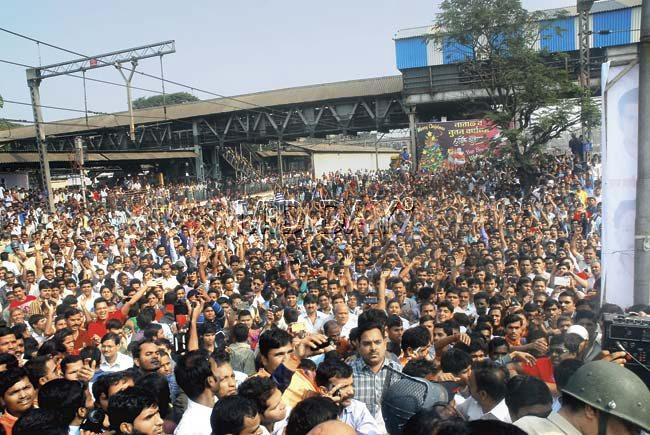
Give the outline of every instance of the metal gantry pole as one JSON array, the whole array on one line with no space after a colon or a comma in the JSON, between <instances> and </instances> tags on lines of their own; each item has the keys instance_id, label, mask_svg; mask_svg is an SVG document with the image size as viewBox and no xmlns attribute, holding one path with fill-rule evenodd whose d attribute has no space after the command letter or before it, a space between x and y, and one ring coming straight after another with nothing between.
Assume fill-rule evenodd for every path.
<instances>
[{"instance_id":1,"label":"metal gantry pole","mask_svg":"<svg viewBox=\"0 0 650 435\"><path fill-rule=\"evenodd\" d=\"M650 1L646 0L642 5L641 32L639 47L639 105L638 128L638 169L636 191L635 251L634 290L634 304L650 304L650 249L650 130L645 122L650 116Z\"/></svg>"},{"instance_id":2,"label":"metal gantry pole","mask_svg":"<svg viewBox=\"0 0 650 435\"><path fill-rule=\"evenodd\" d=\"M577 0L577 8L579 23L578 22L579 27L578 31L579 37L579 81L582 86L588 88L590 84L589 64L590 60L589 39L590 35L589 26L589 12L594 2L589 0Z\"/></svg>"},{"instance_id":3,"label":"metal gantry pole","mask_svg":"<svg viewBox=\"0 0 650 435\"><path fill-rule=\"evenodd\" d=\"M128 79L122 70L123 66L119 63L116 63L115 66L122 76L124 80L126 85L127 95L128 108L129 112L130 120L129 132L131 141L135 143L135 131L133 110L132 103L132 95L131 82L137 66L138 64L137 59L132 59L131 62L132 67L129 74Z\"/></svg>"},{"instance_id":4,"label":"metal gantry pole","mask_svg":"<svg viewBox=\"0 0 650 435\"><path fill-rule=\"evenodd\" d=\"M583 89L590 91L590 40L589 15L595 0L577 0L577 8L579 23L578 22L579 48L579 83ZM581 133L584 138L588 137L590 133L584 123L581 123ZM584 112L583 106L580 112Z\"/></svg>"},{"instance_id":5,"label":"metal gantry pole","mask_svg":"<svg viewBox=\"0 0 650 435\"><path fill-rule=\"evenodd\" d=\"M55 211L49 163L49 159L45 134L42 123L43 119L42 116L39 87L40 85L40 79L38 70L29 68L26 72L32 105L35 129L35 133L39 156L41 178L43 191L47 201L48 211L51 213Z\"/></svg>"},{"instance_id":6,"label":"metal gantry pole","mask_svg":"<svg viewBox=\"0 0 650 435\"><path fill-rule=\"evenodd\" d=\"M86 197L85 174L85 170L84 165L85 161L84 157L83 140L80 136L75 137L76 162L79 166L80 176L80 183L82 198L82 205L85 211L86 207Z\"/></svg>"},{"instance_id":7,"label":"metal gantry pole","mask_svg":"<svg viewBox=\"0 0 650 435\"><path fill-rule=\"evenodd\" d=\"M164 73L163 64L163 56L164 55L160 54L160 65L161 79L162 89L163 103L164 117L166 120L167 116L166 98L165 85Z\"/></svg>"},{"instance_id":8,"label":"metal gantry pole","mask_svg":"<svg viewBox=\"0 0 650 435\"><path fill-rule=\"evenodd\" d=\"M35 127L35 134L39 155L40 171L44 193L47 198L49 212L54 212L54 199L51 184L51 179L47 146L43 124L39 87L43 79L80 72L84 75L84 103L87 125L87 107L85 81L85 71L108 66L116 66L127 83L127 94L130 117L130 139L135 142L135 134L134 119L131 98L131 88L130 83L139 59L143 59L175 53L175 42L171 40L158 43L92 56L86 56L75 60L44 66L40 63L40 45L39 49L39 68L27 68L26 73L31 98ZM133 67L128 80L121 70L123 62L131 62Z\"/></svg>"}]
</instances>

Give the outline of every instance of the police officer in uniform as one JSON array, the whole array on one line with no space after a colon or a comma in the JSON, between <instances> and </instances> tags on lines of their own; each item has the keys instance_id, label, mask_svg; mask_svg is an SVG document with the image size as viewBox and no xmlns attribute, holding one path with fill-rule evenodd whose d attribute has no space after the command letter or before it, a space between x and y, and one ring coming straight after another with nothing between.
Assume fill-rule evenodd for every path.
<instances>
[{"instance_id":1,"label":"police officer in uniform","mask_svg":"<svg viewBox=\"0 0 650 435\"><path fill-rule=\"evenodd\" d=\"M513 423L531 435L626 435L639 434L641 430L650 432L650 392L642 380L631 371L617 364L606 361L593 361L585 364L572 376L562 392L562 408L545 418L533 416L526 416Z\"/></svg>"}]
</instances>

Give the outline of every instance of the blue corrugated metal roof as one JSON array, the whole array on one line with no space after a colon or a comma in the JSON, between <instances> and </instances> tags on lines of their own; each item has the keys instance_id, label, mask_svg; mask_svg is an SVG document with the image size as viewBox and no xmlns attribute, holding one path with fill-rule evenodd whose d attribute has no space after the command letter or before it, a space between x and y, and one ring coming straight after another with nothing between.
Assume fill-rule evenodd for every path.
<instances>
[{"instance_id":1,"label":"blue corrugated metal roof","mask_svg":"<svg viewBox=\"0 0 650 435\"><path fill-rule=\"evenodd\" d=\"M604 47L616 45L623 45L638 41L639 29L640 25L633 23L633 16L639 16L638 10L643 0L602 0L594 3L591 13L593 40L592 47ZM418 39L423 40L438 31L435 25L425 26L400 30L395 35L397 65L398 69L402 69L430 65L457 63L472 57L471 49L449 41L437 47L430 46L428 52L425 43L417 43ZM541 22L539 48L554 52L574 51L578 49L577 35L578 31L576 20L576 6L564 8L544 10L549 19ZM560 11L570 15L567 17L550 19ZM599 35L598 31L609 30L610 35ZM636 15L632 14L635 7Z\"/></svg>"},{"instance_id":2,"label":"blue corrugated metal roof","mask_svg":"<svg viewBox=\"0 0 650 435\"><path fill-rule=\"evenodd\" d=\"M545 21L541 21L540 40L540 47L551 52L571 51L576 49L575 44L575 19L572 17Z\"/></svg>"},{"instance_id":3,"label":"blue corrugated metal roof","mask_svg":"<svg viewBox=\"0 0 650 435\"><path fill-rule=\"evenodd\" d=\"M443 42L443 60L444 64L448 64L460 62L473 58L473 52L472 48L461 44L451 39L448 39Z\"/></svg>"},{"instance_id":4,"label":"blue corrugated metal roof","mask_svg":"<svg viewBox=\"0 0 650 435\"><path fill-rule=\"evenodd\" d=\"M414 38L400 39L395 41L396 51L396 63L399 70L403 69L421 67L427 66L427 50L426 39L419 37Z\"/></svg>"},{"instance_id":5,"label":"blue corrugated metal roof","mask_svg":"<svg viewBox=\"0 0 650 435\"><path fill-rule=\"evenodd\" d=\"M623 9L593 14L593 47L605 47L609 46L629 44L631 40L632 9ZM602 35L598 34L599 31L610 31L610 34Z\"/></svg>"}]
</instances>

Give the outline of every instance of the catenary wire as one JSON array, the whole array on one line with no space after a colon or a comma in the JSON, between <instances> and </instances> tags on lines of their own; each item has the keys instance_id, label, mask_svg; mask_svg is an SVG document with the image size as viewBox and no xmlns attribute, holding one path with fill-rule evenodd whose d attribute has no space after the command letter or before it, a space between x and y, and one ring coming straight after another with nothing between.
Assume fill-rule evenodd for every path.
<instances>
[{"instance_id":1,"label":"catenary wire","mask_svg":"<svg viewBox=\"0 0 650 435\"><path fill-rule=\"evenodd\" d=\"M227 99L256 107L280 114L284 116L291 116L291 111L287 112L271 108L267 106L263 106L252 103L236 98L198 88L194 86L188 85L172 80L162 78L157 76L132 69L127 67L121 66L122 69L150 78L157 80L161 80L168 83L188 89L193 90L221 98ZM0 26L0 31L43 45L62 51L86 58L90 58L90 56L53 44L1 27ZM222 104L224 106L236 108L239 110L254 110ZM100 62L112 66L112 64L102 60L97 60ZM210 103L220 104L222 103L211 102L208 100L201 100ZM338 129L339 125L334 125L332 126ZM266 112L262 112L261 113L266 114Z\"/></svg>"}]
</instances>

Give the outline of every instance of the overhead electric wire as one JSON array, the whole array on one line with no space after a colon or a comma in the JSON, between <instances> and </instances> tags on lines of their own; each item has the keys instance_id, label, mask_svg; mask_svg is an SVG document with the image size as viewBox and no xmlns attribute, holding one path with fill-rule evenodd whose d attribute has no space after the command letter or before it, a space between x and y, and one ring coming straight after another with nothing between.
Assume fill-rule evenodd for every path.
<instances>
[{"instance_id":1,"label":"overhead electric wire","mask_svg":"<svg viewBox=\"0 0 650 435\"><path fill-rule=\"evenodd\" d=\"M240 111L251 111L257 113L266 114L266 112L262 112L240 107L217 102L210 100L200 100L197 102L207 103L227 107ZM126 84L86 77L85 80L97 82L116 86L126 88ZM3 63L28 68L36 68L30 65L4 59L0 59L0 63ZM135 86L131 86L131 88L161 95L164 94L160 91ZM189 121L183 121L182 119L174 118L173 119L160 117L156 119L168 121L177 121L183 123L192 123ZM318 123L324 126L339 129L338 125L323 123ZM83 79L84 77L70 73L66 73L65 76ZM102 114L117 116L130 116L128 115L118 115L110 113L104 113ZM285 117L289 112L282 112ZM142 118L145 116L136 115ZM153 119L155 117L149 117Z\"/></svg>"},{"instance_id":2,"label":"overhead electric wire","mask_svg":"<svg viewBox=\"0 0 650 435\"><path fill-rule=\"evenodd\" d=\"M164 117L158 117L142 115L134 115L139 118L153 119L161 121L176 122L192 125L192 122L177 118L172 119ZM87 113L84 109L75 109L57 106L40 105L41 108L46 108L55 110L59 110L83 113ZM118 117L131 117L127 114L112 113L90 110L86 111L96 115L102 115ZM0 59L0 63L3 63L26 68L35 68L30 65L3 59ZM113 85L126 88L126 85L119 83L96 79L86 77L86 80L94 81ZM208 100L201 100L198 102L206 102L233 108L239 110L249 110L221 103L212 102ZM8 103L32 106L32 103L22 102L4 99L2 100ZM162 94L162 91L153 90L132 86L133 89L139 89L158 94ZM78 78L82 78L84 77L72 74L64 74L67 76ZM108 129L113 127L104 127Z\"/></svg>"},{"instance_id":3,"label":"overhead electric wire","mask_svg":"<svg viewBox=\"0 0 650 435\"><path fill-rule=\"evenodd\" d=\"M267 106L263 106L233 97L226 96L222 94L204 90L196 87L160 77L123 66L120 67L124 70L157 80L161 80L168 83L221 98L227 99L270 111L286 116L291 115L291 111L287 112L271 108ZM31 37L2 27L0 27L0 30L15 36L62 51L82 57L87 58L92 58L84 54ZM231 106L221 103L214 102L209 100L200 100L204 102L218 104L228 107L235 108L239 110L248 110L259 113L266 114L266 112L261 112L235 106ZM98 59L96 61L112 66L113 65L105 61ZM338 129L339 125L332 125Z\"/></svg>"},{"instance_id":4,"label":"overhead electric wire","mask_svg":"<svg viewBox=\"0 0 650 435\"><path fill-rule=\"evenodd\" d=\"M224 99L228 99L280 114L284 116L291 116L291 111L287 112L260 105L236 98L213 92L204 90L199 88L139 71L127 67L121 66L122 69L147 77L176 85L182 87L218 97ZM1 27L0 30L15 36L65 52L86 58L90 58L90 56L53 44ZM248 109L207 100L201 100L202 102L230 107L239 110L247 110L264 114L269 114L266 112L261 112ZM607 34L623 32L627 32L629 30L611 30ZM337 124L328 125L324 123L321 125L333 127L337 130L341 127ZM164 95L164 92L142 89L151 92ZM105 61L97 60L107 65L112 65ZM630 32L637 31L640 29L630 29ZM126 87L125 85L114 83L109 84L113 84ZM11 63L18 65L17 63L9 62L5 63ZM133 86L132 89L140 89ZM65 74L72 76L72 74Z\"/></svg>"},{"instance_id":5,"label":"overhead electric wire","mask_svg":"<svg viewBox=\"0 0 650 435\"><path fill-rule=\"evenodd\" d=\"M238 110L251 110L241 107L217 102L209 100L199 100L199 102L207 103L227 107ZM97 79L86 77L85 80L97 82L116 86L126 88L126 85L122 83L113 82L105 80ZM4 63L12 65L17 66L28 68L37 68L30 65L3 59L0 59L0 63ZM132 90L133 89L144 91L161 95L164 94L160 91L135 86L131 86ZM82 76L70 73L66 73L62 75L76 78L83 79ZM257 113L266 113L264 112L254 111ZM163 119L170 120L167 118L160 118Z\"/></svg>"}]
</instances>

